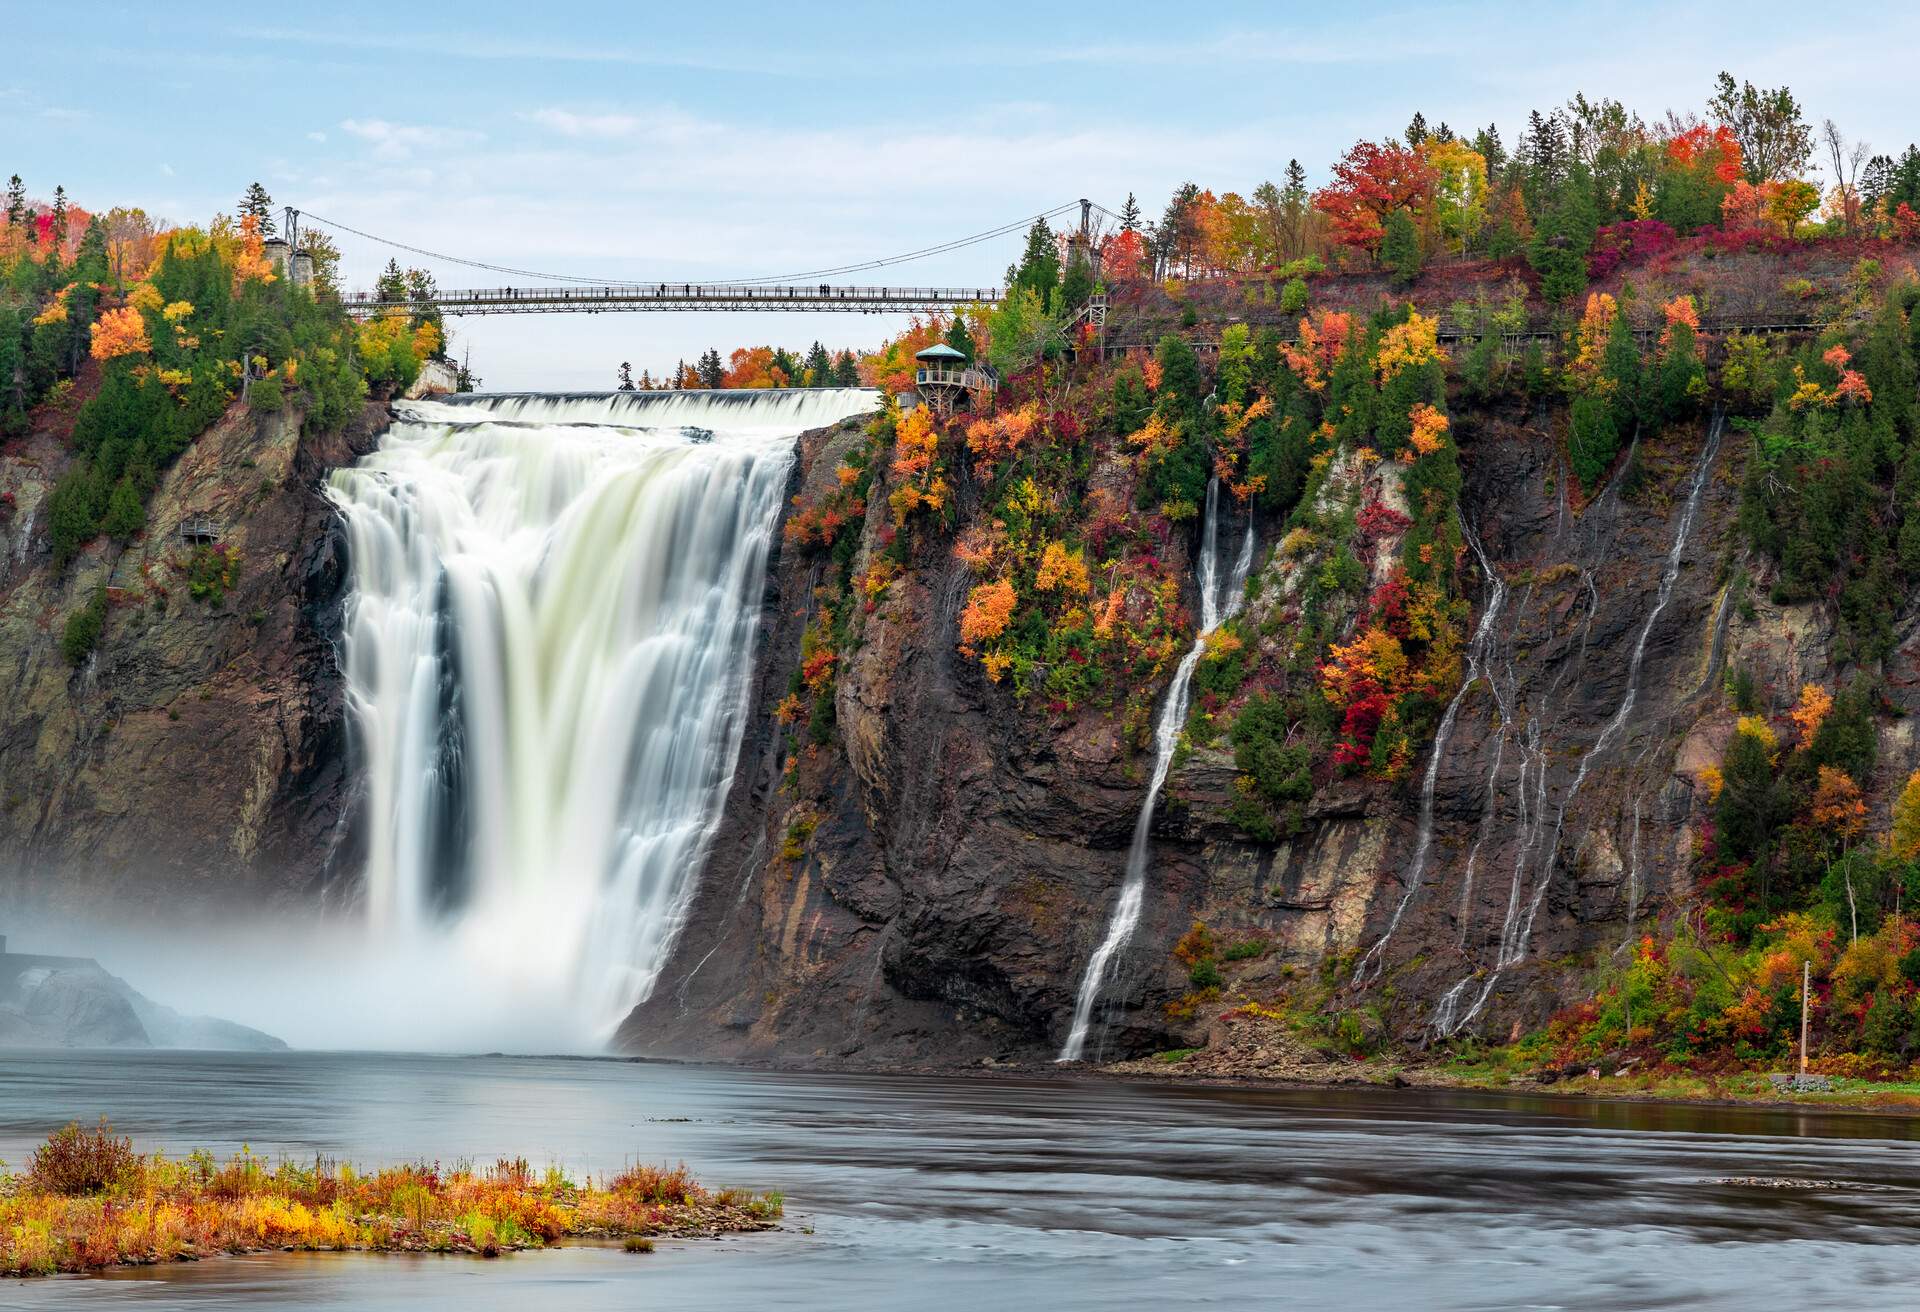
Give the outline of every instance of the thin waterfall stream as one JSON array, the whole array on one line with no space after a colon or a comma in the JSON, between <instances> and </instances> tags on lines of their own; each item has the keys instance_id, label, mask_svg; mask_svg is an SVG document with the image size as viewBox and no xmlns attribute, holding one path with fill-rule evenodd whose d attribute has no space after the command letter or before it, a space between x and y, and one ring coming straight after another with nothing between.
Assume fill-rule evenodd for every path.
<instances>
[{"instance_id":1,"label":"thin waterfall stream","mask_svg":"<svg viewBox=\"0 0 1920 1312\"><path fill-rule=\"evenodd\" d=\"M1208 483L1201 548L1196 570L1202 622L1193 645L1177 667L1155 725L1155 761L1149 784L1134 826L1122 886L1105 935L1090 959L1078 990L1071 1029L1057 1061L1068 1062L1081 1059L1092 1027L1093 1012L1115 958L1139 925L1151 848L1151 822L1159 795L1164 787L1186 717L1191 680L1211 633L1240 610L1253 557L1255 535L1250 519L1223 597L1218 576L1218 539L1219 479Z\"/></svg>"},{"instance_id":2,"label":"thin waterfall stream","mask_svg":"<svg viewBox=\"0 0 1920 1312\"><path fill-rule=\"evenodd\" d=\"M506 978L517 1000L546 1011L559 1041L594 1047L656 984L685 915L735 766L766 565L799 433L874 408L877 394L853 388L770 392L488 396L401 404L377 452L332 476L327 492L346 524L351 579L342 647L355 752L366 779L364 912L370 932L458 977Z\"/></svg>"}]
</instances>

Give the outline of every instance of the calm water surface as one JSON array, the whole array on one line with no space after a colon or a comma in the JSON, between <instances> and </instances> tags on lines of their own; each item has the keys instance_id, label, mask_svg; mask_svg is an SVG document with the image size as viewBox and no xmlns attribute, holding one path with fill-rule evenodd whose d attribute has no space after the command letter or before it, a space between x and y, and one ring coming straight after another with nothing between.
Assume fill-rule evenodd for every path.
<instances>
[{"instance_id":1,"label":"calm water surface","mask_svg":"<svg viewBox=\"0 0 1920 1312\"><path fill-rule=\"evenodd\" d=\"M646 1258L592 1246L504 1259L283 1255L215 1260L81 1279L0 1283L0 1306L105 1308L838 1309L1234 1306L1333 1308L1888 1308L1920 1306L1918 1122L1895 1118L1408 1093L1219 1090L1058 1080L802 1074L589 1060L329 1054L28 1053L0 1055L0 1157L19 1164L50 1127L106 1114L141 1147L340 1156L365 1164L525 1155L599 1173L633 1160L688 1162L705 1182L784 1190L787 1224L780 1234L671 1245ZM1814 1178L1832 1185L1791 1191L1715 1182L1745 1176Z\"/></svg>"}]
</instances>

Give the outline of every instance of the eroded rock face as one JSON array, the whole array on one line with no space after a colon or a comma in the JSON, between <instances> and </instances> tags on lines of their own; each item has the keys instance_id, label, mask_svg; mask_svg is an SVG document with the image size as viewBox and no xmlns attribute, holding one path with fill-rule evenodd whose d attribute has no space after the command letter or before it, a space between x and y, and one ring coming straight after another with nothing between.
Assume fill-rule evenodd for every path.
<instances>
[{"instance_id":1,"label":"eroded rock face","mask_svg":"<svg viewBox=\"0 0 1920 1312\"><path fill-rule=\"evenodd\" d=\"M368 450L386 415L384 405L371 405L345 433L303 437L296 412L257 416L237 405L168 469L150 502L146 532L126 546L100 538L63 569L54 569L47 544L45 503L69 459L62 443L42 434L0 458L0 490L11 494L11 509L0 521L0 896L5 905L49 911L111 907L121 915L303 903L315 897L333 868L349 784L342 691L333 652L345 574L343 549L319 486L327 471ZM179 532L187 521L206 521L238 559L237 580L217 601L191 598L186 571L194 547ZM109 607L99 647L76 669L63 658L59 641L67 619L104 588Z\"/></svg>"},{"instance_id":2,"label":"eroded rock face","mask_svg":"<svg viewBox=\"0 0 1920 1312\"><path fill-rule=\"evenodd\" d=\"M1590 962L1683 898L1706 800L1696 772L1716 760L1732 726L1721 684L1734 660L1782 698L1807 681L1835 684L1830 621L1819 607L1769 605L1762 563L1746 559L1733 527L1745 441L1728 433L1701 474L1700 495L1664 605L1647 627L1711 432L1707 418L1644 444L1634 487L1621 478L1580 507L1557 484L1549 414L1467 411L1454 417L1467 481L1461 504L1506 592L1481 679L1466 688L1434 776L1428 858L1412 880L1431 742L1400 781L1333 780L1315 794L1304 831L1272 846L1249 842L1226 819L1234 766L1225 750L1196 749L1176 768L1159 810L1145 912L1115 974L1102 1044L1107 1057L1203 1041L1210 1016L1170 1020L1165 1006L1190 988L1171 945L1197 919L1223 932L1271 934L1277 947L1251 974L1280 978L1332 962L1365 961L1351 1004L1379 1008L1389 1032L1405 1042L1453 1032L1503 1039L1588 990ZM772 710L789 683L816 578L790 556L772 567L749 734L709 868L662 990L632 1015L619 1040L629 1050L886 1061L1051 1056L1064 1036L1077 984L1118 890L1147 762L1097 713L1060 723L1015 703L953 650L966 579L957 562L930 559L896 583L839 674L838 743L812 749L785 783ZM852 438L846 431L807 439L792 491L814 496ZM1916 764L1911 732L1899 720L1883 732L1878 794L1887 796ZM1909 614L1889 680L1912 701L1920 637ZM798 859L778 855L794 816L819 817ZM1470 556L1464 563L1476 624L1494 591ZM1256 589L1284 589L1285 563L1264 550ZM1727 586L1738 568L1760 579L1736 608Z\"/></svg>"}]
</instances>

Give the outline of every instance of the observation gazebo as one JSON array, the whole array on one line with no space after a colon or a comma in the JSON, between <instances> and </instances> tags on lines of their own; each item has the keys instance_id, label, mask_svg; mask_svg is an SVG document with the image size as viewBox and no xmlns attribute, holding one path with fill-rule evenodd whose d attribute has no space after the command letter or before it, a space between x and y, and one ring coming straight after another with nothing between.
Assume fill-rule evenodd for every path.
<instances>
[{"instance_id":1,"label":"observation gazebo","mask_svg":"<svg viewBox=\"0 0 1920 1312\"><path fill-rule=\"evenodd\" d=\"M968 397L971 406L973 398L990 396L997 388L997 380L990 370L971 364L962 352L944 343L936 343L916 353L915 387L919 394L932 409L943 416L950 415L961 397Z\"/></svg>"}]
</instances>

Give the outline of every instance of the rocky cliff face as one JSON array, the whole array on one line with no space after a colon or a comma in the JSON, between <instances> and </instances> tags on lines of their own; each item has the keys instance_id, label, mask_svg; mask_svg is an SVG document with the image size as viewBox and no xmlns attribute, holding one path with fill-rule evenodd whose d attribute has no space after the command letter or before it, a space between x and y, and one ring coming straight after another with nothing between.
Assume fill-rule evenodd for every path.
<instances>
[{"instance_id":1,"label":"rocky cliff face","mask_svg":"<svg viewBox=\"0 0 1920 1312\"><path fill-rule=\"evenodd\" d=\"M310 898L336 863L335 843L349 785L342 696L333 656L344 561L320 487L326 471L366 451L384 420L385 404L371 404L345 433L303 437L297 412L256 416L237 405L166 472L149 505L147 531L126 546L100 538L62 570L54 567L47 548L45 500L69 458L57 434L35 434L0 459L0 872L8 904L36 910L109 909L123 916L213 903L230 910ZM195 546L180 531L190 521L203 524L233 559L231 583L200 600L189 594ZM105 619L98 645L76 668L63 657L60 639L68 618L105 590Z\"/></svg>"},{"instance_id":2,"label":"rocky cliff face","mask_svg":"<svg viewBox=\"0 0 1920 1312\"><path fill-rule=\"evenodd\" d=\"M1109 1057L1200 1041L1210 1016L1171 1020L1166 1006L1191 988L1170 948L1196 919L1223 935L1261 934L1279 946L1235 979L1256 989L1328 965L1344 968L1340 1004L1406 1043L1467 1033L1502 1040L1590 990L1593 968L1645 922L1684 904L1705 797L1696 772L1717 761L1734 724L1722 681L1735 661L1781 706L1805 683L1837 681L1832 625L1822 605L1769 605L1766 568L1741 550L1733 526L1747 441L1709 420L1648 436L1586 505L1571 502L1555 455L1564 414L1515 404L1454 414L1466 480L1460 510L1486 558L1472 560L1469 680L1414 764L1394 783L1336 778L1316 791L1303 832L1273 845L1251 842L1227 819L1235 766L1224 743L1183 754L1158 811L1144 916L1115 973L1099 1048ZM895 583L839 672L836 739L786 762L775 711L795 668L819 570L790 551L771 569L750 727L713 855L665 986L631 1017L620 1039L629 1050L886 1061L1050 1057L1063 1039L1080 975L1108 920L1150 761L1101 713L1051 719L1019 704L954 651L966 574L941 552ZM1250 592L1248 622L1271 643L1299 566L1264 542ZM1884 803L1920 758L1907 719L1884 720L1875 795ZM848 429L806 438L792 490L813 500L854 437ZM1915 709L1920 637L1909 605L1887 679L1903 709ZM876 496L864 539L871 551L886 511Z\"/></svg>"}]
</instances>

